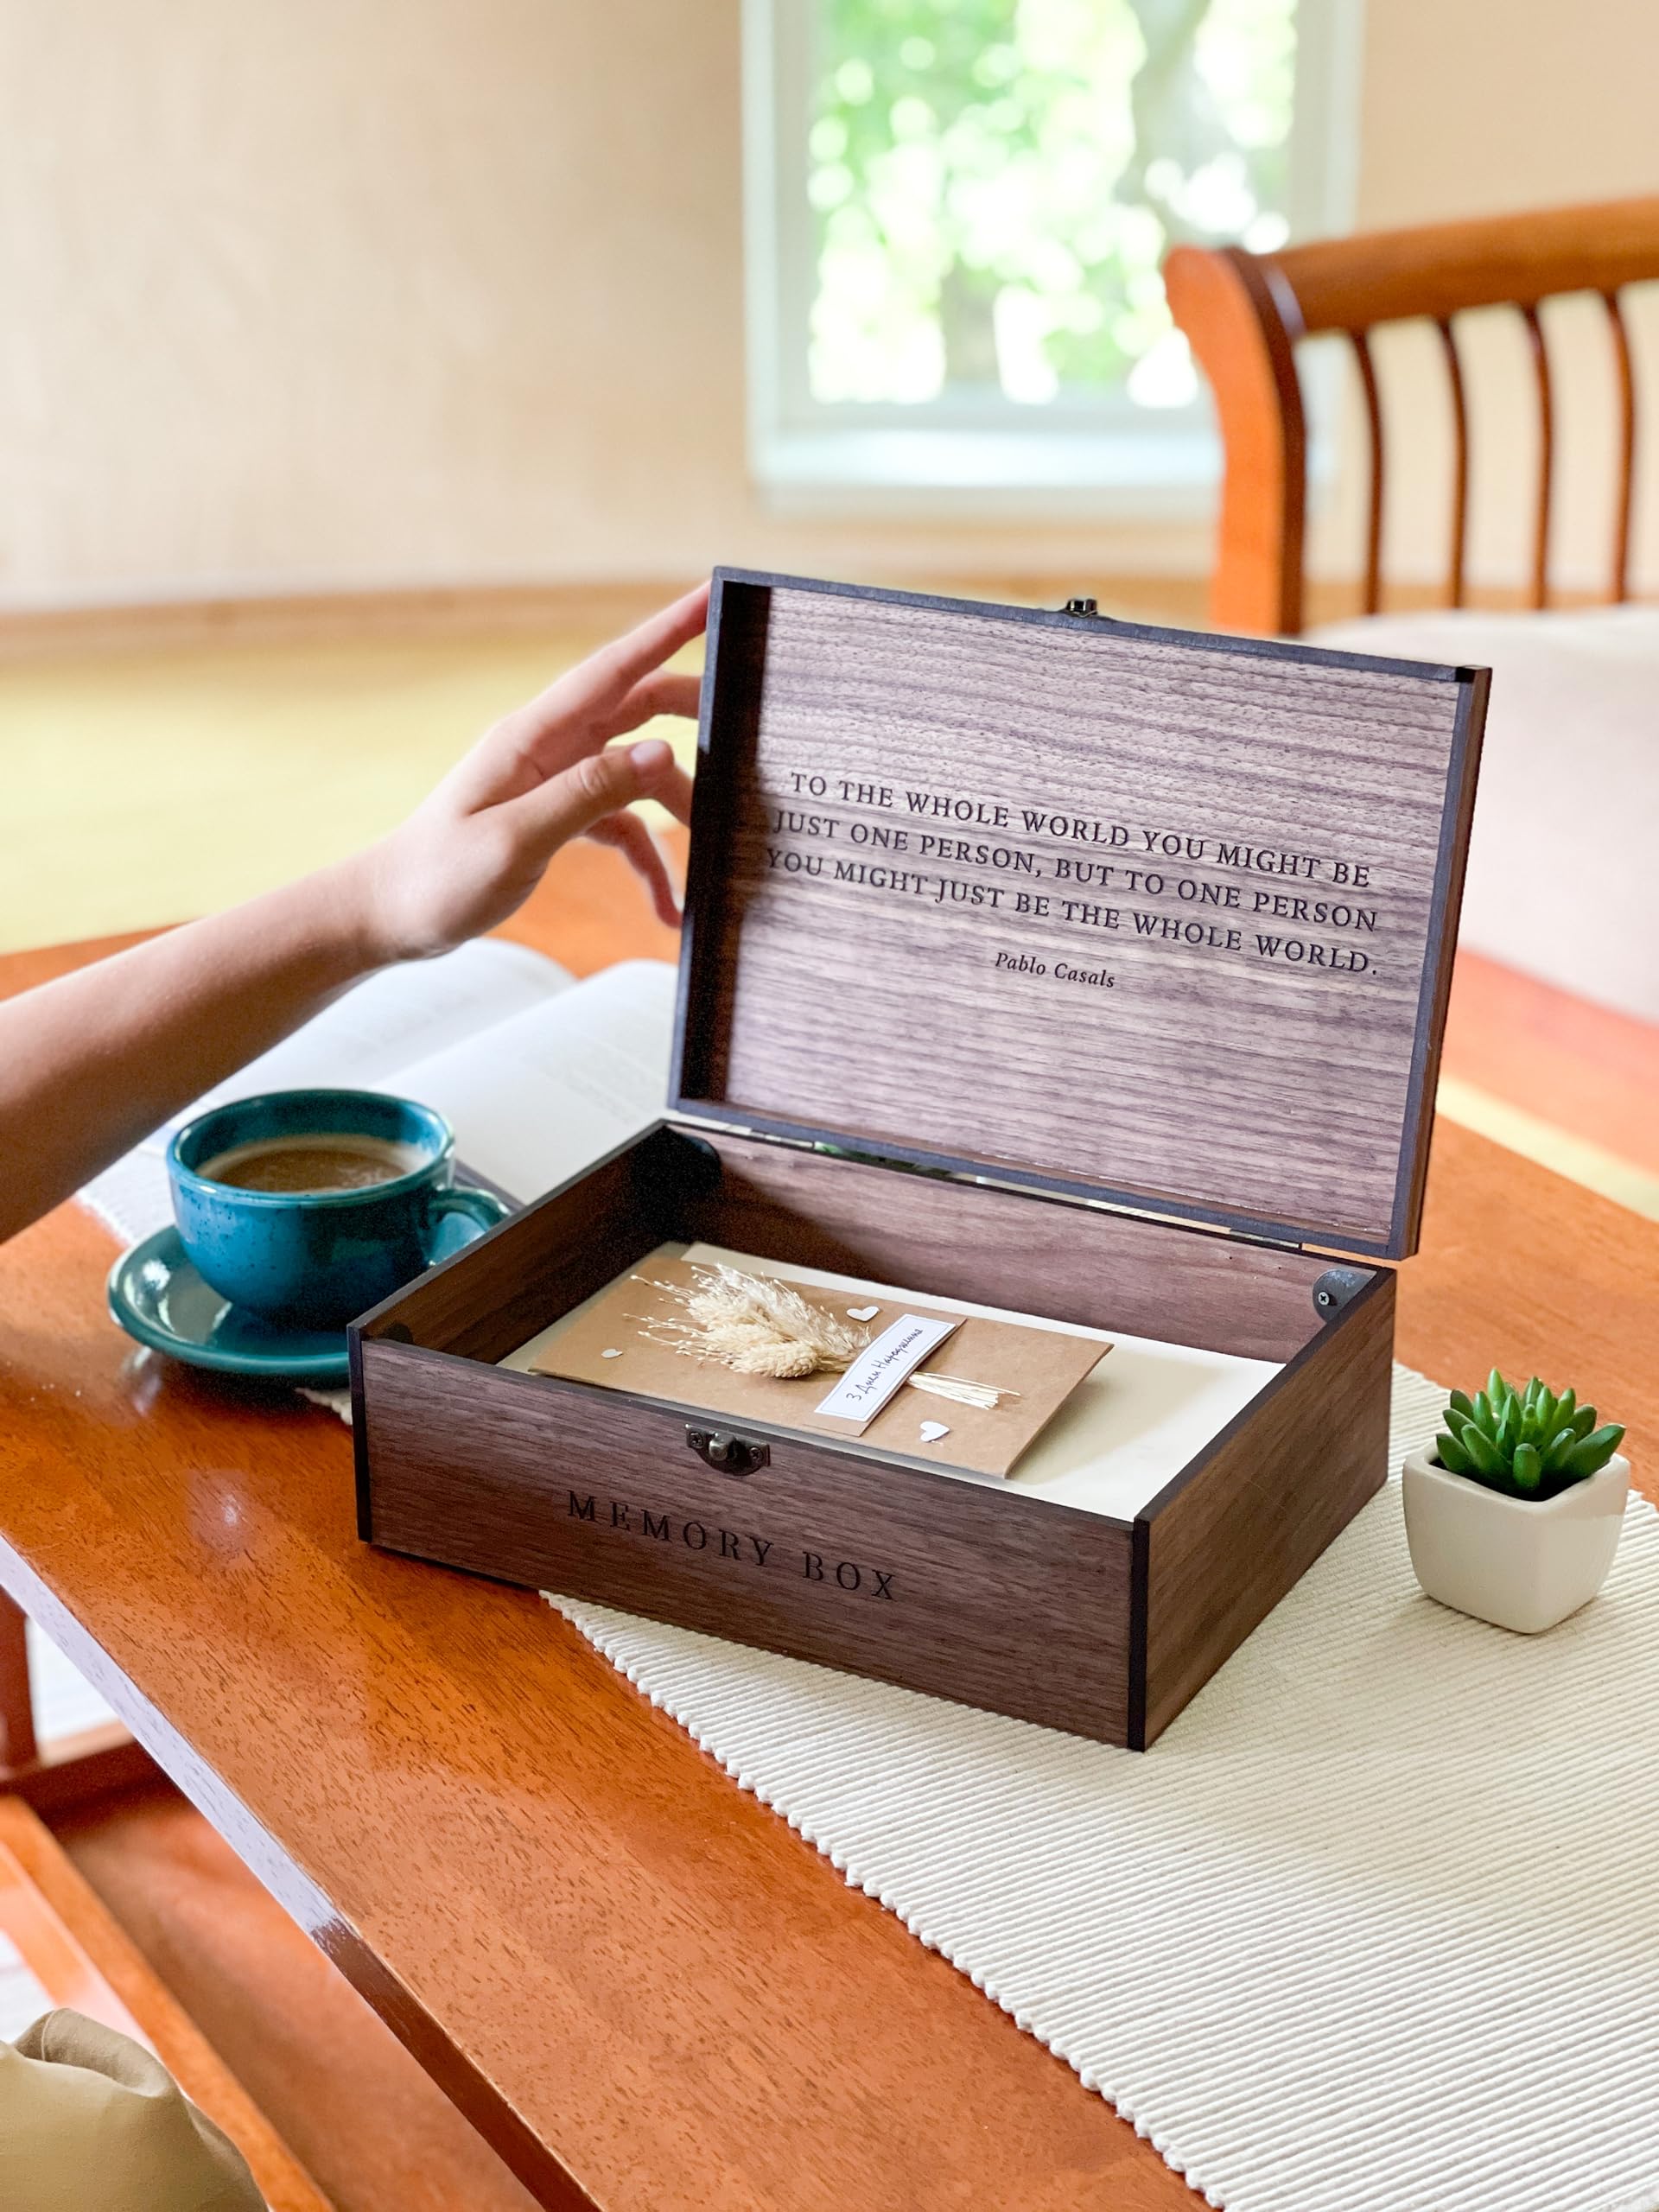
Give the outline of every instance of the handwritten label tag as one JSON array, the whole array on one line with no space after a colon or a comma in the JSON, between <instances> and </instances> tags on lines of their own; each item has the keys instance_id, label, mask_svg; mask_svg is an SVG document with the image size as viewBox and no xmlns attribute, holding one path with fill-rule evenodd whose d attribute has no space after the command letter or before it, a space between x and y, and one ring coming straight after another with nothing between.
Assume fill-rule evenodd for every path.
<instances>
[{"instance_id":1,"label":"handwritten label tag","mask_svg":"<svg viewBox=\"0 0 1659 2212\"><path fill-rule=\"evenodd\" d=\"M815 1409L822 1416L849 1421L861 1428L877 1414L916 1368L961 1325L951 1318L904 1315L883 1332L840 1377L835 1387Z\"/></svg>"}]
</instances>

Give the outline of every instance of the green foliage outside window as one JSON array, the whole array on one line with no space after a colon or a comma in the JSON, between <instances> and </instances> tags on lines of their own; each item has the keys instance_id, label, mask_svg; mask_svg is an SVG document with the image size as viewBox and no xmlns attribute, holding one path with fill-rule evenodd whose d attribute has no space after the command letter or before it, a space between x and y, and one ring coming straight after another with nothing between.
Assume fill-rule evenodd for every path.
<instances>
[{"instance_id":1,"label":"green foliage outside window","mask_svg":"<svg viewBox=\"0 0 1659 2212\"><path fill-rule=\"evenodd\" d=\"M1284 238L1296 0L816 0L819 40L808 184L818 232L810 340L810 387L819 401L912 402L988 391L1028 404L1122 389L1143 405L1176 404L1192 391L1192 367L1168 319L1157 270L1171 242L1236 238L1264 249Z\"/></svg>"}]
</instances>

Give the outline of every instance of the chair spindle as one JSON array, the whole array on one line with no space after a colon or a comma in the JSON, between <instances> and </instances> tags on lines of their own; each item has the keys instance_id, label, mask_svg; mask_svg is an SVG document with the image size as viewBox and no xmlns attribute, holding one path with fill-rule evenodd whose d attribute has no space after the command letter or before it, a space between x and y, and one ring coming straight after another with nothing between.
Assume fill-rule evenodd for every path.
<instances>
[{"instance_id":1,"label":"chair spindle","mask_svg":"<svg viewBox=\"0 0 1659 2212\"><path fill-rule=\"evenodd\" d=\"M1615 509L1613 549L1609 597L1616 604L1629 598L1629 569L1633 504L1636 435L1636 392L1630 344L1618 289L1601 294L1609 321L1613 344L1620 404L1619 480Z\"/></svg>"},{"instance_id":2,"label":"chair spindle","mask_svg":"<svg viewBox=\"0 0 1659 2212\"><path fill-rule=\"evenodd\" d=\"M1444 354L1452 410L1455 444L1449 568L1449 604L1459 609L1465 601L1470 461L1466 395L1459 354L1451 319L1442 316L1435 321Z\"/></svg>"},{"instance_id":3,"label":"chair spindle","mask_svg":"<svg viewBox=\"0 0 1659 2212\"><path fill-rule=\"evenodd\" d=\"M1552 385L1548 352L1536 306L1527 302L1519 308L1528 335L1534 365L1538 397L1540 438L1538 491L1529 604L1539 610L1548 606L1548 568L1554 472L1554 413Z\"/></svg>"},{"instance_id":4,"label":"chair spindle","mask_svg":"<svg viewBox=\"0 0 1659 2212\"><path fill-rule=\"evenodd\" d=\"M1356 327L1348 333L1352 346L1366 404L1369 436L1370 478L1363 610L1368 615L1379 612L1381 604L1381 571L1385 466L1383 427L1378 385L1366 330Z\"/></svg>"},{"instance_id":5,"label":"chair spindle","mask_svg":"<svg viewBox=\"0 0 1659 2212\"><path fill-rule=\"evenodd\" d=\"M1602 301L1613 351L1619 425L1609 569L1601 588L1617 603L1637 590L1638 339L1628 326L1630 288L1659 285L1659 194L1306 242L1263 253L1179 245L1166 260L1168 302L1216 394L1226 458L1218 562L1211 601L1218 626L1295 632L1301 626L1305 590L1306 424L1294 367L1300 341L1338 334L1353 347L1366 404L1372 476L1363 603L1369 613L1381 609L1385 428L1370 341L1390 324L1428 321L1437 328L1452 399L1455 444L1448 589L1454 607L1482 597L1474 579L1472 418L1482 401L1464 348L1463 315L1487 308L1519 315L1525 324L1541 431L1536 521L1528 542L1531 605L1546 607L1558 456L1554 383L1561 366L1541 319L1544 301L1587 292ZM1417 429L1408 410L1390 428L1395 442ZM1496 480L1505 482L1511 454L1495 455Z\"/></svg>"}]
</instances>

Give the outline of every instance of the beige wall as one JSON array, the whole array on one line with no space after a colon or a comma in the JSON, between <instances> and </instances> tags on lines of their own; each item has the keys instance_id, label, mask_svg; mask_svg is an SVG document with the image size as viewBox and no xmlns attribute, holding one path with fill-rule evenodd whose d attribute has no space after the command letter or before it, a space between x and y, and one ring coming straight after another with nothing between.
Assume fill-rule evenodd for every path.
<instances>
[{"instance_id":1,"label":"beige wall","mask_svg":"<svg viewBox=\"0 0 1659 2212\"><path fill-rule=\"evenodd\" d=\"M756 500L744 468L737 0L0 0L0 601L15 604L405 582L678 576L725 558L849 574L1050 574L1074 583L1114 570L1193 568L1206 557L1200 528L955 527L778 518ZM1636 0L1370 0L1360 171L1361 219L1387 221L1659 187L1652 95L1659 71L1659 9ZM1323 532L1327 560L1341 562L1352 502L1333 499ZM1428 543L1414 492L1402 547ZM1507 558L1515 530L1500 522L1488 550Z\"/></svg>"}]
</instances>

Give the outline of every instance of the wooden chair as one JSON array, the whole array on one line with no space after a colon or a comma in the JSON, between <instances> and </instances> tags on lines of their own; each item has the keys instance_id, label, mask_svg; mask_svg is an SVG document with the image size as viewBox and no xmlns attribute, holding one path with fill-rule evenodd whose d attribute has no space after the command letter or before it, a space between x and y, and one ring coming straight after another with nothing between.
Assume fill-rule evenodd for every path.
<instances>
[{"instance_id":1,"label":"wooden chair","mask_svg":"<svg viewBox=\"0 0 1659 2212\"><path fill-rule=\"evenodd\" d=\"M1294 349L1305 336L1343 333L1357 360L1369 432L1370 479L1364 584L1365 613L1379 610L1385 467L1383 419L1370 335L1381 325L1425 318L1438 330L1448 380L1455 435L1447 598L1454 607L1465 604L1470 446L1466 392L1454 321L1465 309L1507 305L1517 310L1529 337L1541 439L1531 563L1530 604L1546 606L1554 448L1551 363L1538 308L1547 297L1580 291L1599 295L1605 304L1620 392L1619 477L1606 599L1627 598L1637 403L1629 337L1619 297L1624 287L1659 277L1659 196L1362 235L1254 254L1239 248L1175 247L1163 271L1170 308L1215 392L1225 454L1218 559L1212 582L1211 618L1218 627L1293 634L1302 627L1307 438Z\"/></svg>"},{"instance_id":2,"label":"wooden chair","mask_svg":"<svg viewBox=\"0 0 1659 2212\"><path fill-rule=\"evenodd\" d=\"M241 2151L272 2212L330 2212L326 2200L29 1807L16 1797L0 1796L0 1962L10 1976L27 1975L46 2000L38 2009L69 2006L145 2044L162 2060L186 2094L223 2129Z\"/></svg>"},{"instance_id":3,"label":"wooden chair","mask_svg":"<svg viewBox=\"0 0 1659 2212\"><path fill-rule=\"evenodd\" d=\"M158 1779L158 1770L122 1724L112 1721L45 1743L37 1742L25 1616L4 1592L0 1592L0 1789L48 1813L56 1813L118 1791Z\"/></svg>"}]
</instances>

